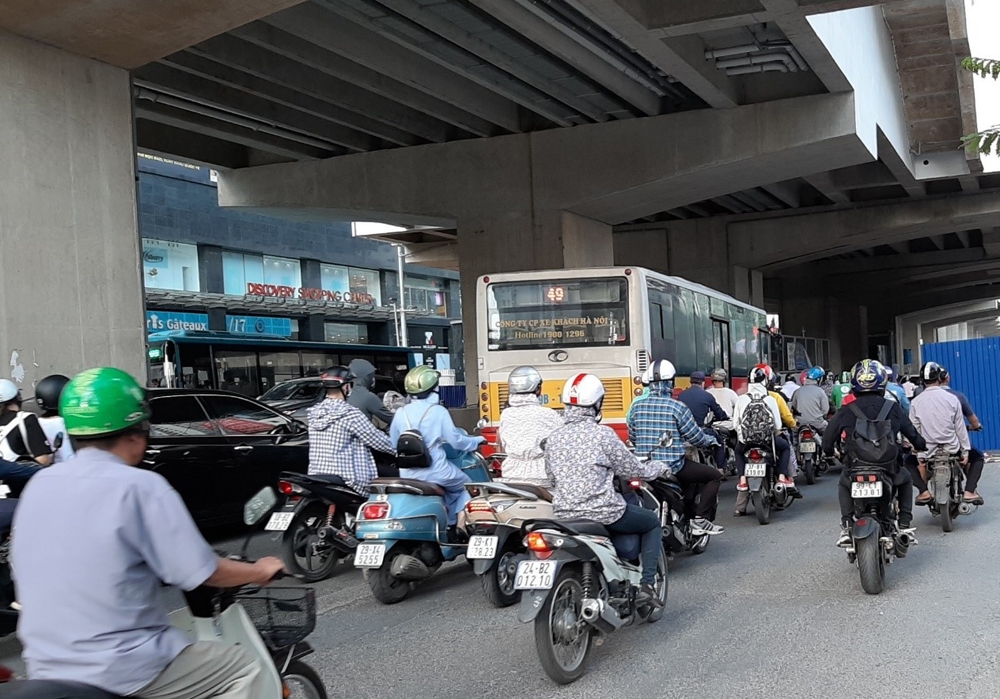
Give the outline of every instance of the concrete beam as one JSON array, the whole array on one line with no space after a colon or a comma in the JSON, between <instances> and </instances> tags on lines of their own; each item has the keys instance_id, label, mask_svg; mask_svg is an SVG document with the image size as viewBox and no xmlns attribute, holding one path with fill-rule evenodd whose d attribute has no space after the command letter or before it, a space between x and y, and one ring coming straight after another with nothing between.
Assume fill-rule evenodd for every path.
<instances>
[{"instance_id":1,"label":"concrete beam","mask_svg":"<svg viewBox=\"0 0 1000 699\"><path fill-rule=\"evenodd\" d=\"M869 157L857 136L852 95L821 95L726 110L701 111L559 129L493 139L479 139L345 156L309 165L256 168L220 175L220 202L226 206L267 207L289 210L336 210L385 216L414 215L450 220L508 218L523 212L569 211L606 224L624 223L710 197L802 175L819 161L840 167Z\"/></svg>"},{"instance_id":2,"label":"concrete beam","mask_svg":"<svg viewBox=\"0 0 1000 699\"><path fill-rule=\"evenodd\" d=\"M302 0L158 0L154 2L123 2L117 0L5 0L0 7L0 27L19 35L118 67L133 69L207 39L275 12L299 4Z\"/></svg>"},{"instance_id":3,"label":"concrete beam","mask_svg":"<svg viewBox=\"0 0 1000 699\"><path fill-rule=\"evenodd\" d=\"M829 172L822 172L805 176L803 179L828 199L835 204L846 204L850 203L850 199L848 195L837 186Z\"/></svg>"},{"instance_id":4,"label":"concrete beam","mask_svg":"<svg viewBox=\"0 0 1000 699\"><path fill-rule=\"evenodd\" d=\"M522 130L517 106L493 92L466 80L456 79L454 73L398 45L384 41L374 32L347 20L314 3L307 3L297 8L269 16L266 23L394 79L483 118L508 132L518 132Z\"/></svg>"},{"instance_id":5,"label":"concrete beam","mask_svg":"<svg viewBox=\"0 0 1000 699\"><path fill-rule=\"evenodd\" d=\"M331 52L305 40L264 23L260 22L235 30L229 33L253 44L311 67L323 73L399 103L421 113L474 135L489 136L498 132L495 125L460 108L420 90ZM428 140L436 142L451 139L425 135Z\"/></svg>"},{"instance_id":6,"label":"concrete beam","mask_svg":"<svg viewBox=\"0 0 1000 699\"><path fill-rule=\"evenodd\" d=\"M242 168L250 165L247 148L242 145L140 118L136 120L136 147L140 151L173 159L179 158L215 168Z\"/></svg>"},{"instance_id":7,"label":"concrete beam","mask_svg":"<svg viewBox=\"0 0 1000 699\"><path fill-rule=\"evenodd\" d=\"M730 223L731 243L746 266L773 270L832 255L910 239L988 226L1000 216L1000 193L991 192L969 195L922 199L863 207L847 210L802 214Z\"/></svg>"},{"instance_id":8,"label":"concrete beam","mask_svg":"<svg viewBox=\"0 0 1000 699\"><path fill-rule=\"evenodd\" d=\"M648 25L624 7L622 3L605 0L574 0L574 4L600 24L611 29L647 60L665 73L675 78L707 103L710 107L727 109L737 106L742 100L737 84L722 71L717 70L712 62L704 59L705 43L698 37L678 38L674 40L662 40L648 31Z\"/></svg>"},{"instance_id":9,"label":"concrete beam","mask_svg":"<svg viewBox=\"0 0 1000 699\"><path fill-rule=\"evenodd\" d=\"M983 247L988 258L993 258L1000 257L1000 229L989 226L982 229L982 233Z\"/></svg>"},{"instance_id":10,"label":"concrete beam","mask_svg":"<svg viewBox=\"0 0 1000 699\"><path fill-rule=\"evenodd\" d=\"M809 66L830 92L841 92L852 91L854 87L801 11L796 0L760 0L760 4L771 14L772 21L777 25L806 61Z\"/></svg>"}]
</instances>

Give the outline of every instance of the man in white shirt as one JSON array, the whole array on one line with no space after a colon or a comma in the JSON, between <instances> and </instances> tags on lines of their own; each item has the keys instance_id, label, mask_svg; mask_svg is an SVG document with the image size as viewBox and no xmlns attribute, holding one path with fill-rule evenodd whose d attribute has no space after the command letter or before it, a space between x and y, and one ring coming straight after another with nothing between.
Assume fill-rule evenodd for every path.
<instances>
[{"instance_id":1,"label":"man in white shirt","mask_svg":"<svg viewBox=\"0 0 1000 699\"><path fill-rule=\"evenodd\" d=\"M537 370L529 366L522 366L513 370L508 378L509 405L501 414L498 436L499 446L507 455L503 465L503 480L532 483L544 486L551 486L545 470L545 457L540 444L554 431L565 424L560 413L541 405L542 378Z\"/></svg>"},{"instance_id":2,"label":"man in white shirt","mask_svg":"<svg viewBox=\"0 0 1000 699\"><path fill-rule=\"evenodd\" d=\"M733 430L733 417L738 396L736 392L730 388L726 386L728 375L726 370L720 368L713 371L711 376L712 380L712 387L708 388L707 392L713 396L719 405L729 418L727 421L718 422L713 426L724 428L729 430Z\"/></svg>"}]
</instances>

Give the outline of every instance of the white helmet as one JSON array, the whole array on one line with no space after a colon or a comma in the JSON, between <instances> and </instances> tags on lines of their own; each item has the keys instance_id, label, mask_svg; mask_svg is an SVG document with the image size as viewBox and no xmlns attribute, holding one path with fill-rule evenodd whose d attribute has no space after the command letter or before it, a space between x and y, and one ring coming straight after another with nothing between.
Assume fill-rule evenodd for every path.
<instances>
[{"instance_id":1,"label":"white helmet","mask_svg":"<svg viewBox=\"0 0 1000 699\"><path fill-rule=\"evenodd\" d=\"M594 375L586 373L579 373L572 376L566 381L562 393L562 401L564 405L571 406L590 407L599 406L605 395L605 389L601 381Z\"/></svg>"},{"instance_id":2,"label":"white helmet","mask_svg":"<svg viewBox=\"0 0 1000 699\"><path fill-rule=\"evenodd\" d=\"M672 381L676 378L676 368L669 360L659 360L651 363L644 372L641 380L643 384L648 385L653 382Z\"/></svg>"},{"instance_id":3,"label":"white helmet","mask_svg":"<svg viewBox=\"0 0 1000 699\"><path fill-rule=\"evenodd\" d=\"M514 369L509 376L508 381L508 389L510 395L519 394L529 394L534 393L542 386L542 377L536 369L530 366L522 366Z\"/></svg>"},{"instance_id":4,"label":"white helmet","mask_svg":"<svg viewBox=\"0 0 1000 699\"><path fill-rule=\"evenodd\" d=\"M19 388L13 381L6 379L0 379L0 403L6 403L16 398L19 392Z\"/></svg>"}]
</instances>

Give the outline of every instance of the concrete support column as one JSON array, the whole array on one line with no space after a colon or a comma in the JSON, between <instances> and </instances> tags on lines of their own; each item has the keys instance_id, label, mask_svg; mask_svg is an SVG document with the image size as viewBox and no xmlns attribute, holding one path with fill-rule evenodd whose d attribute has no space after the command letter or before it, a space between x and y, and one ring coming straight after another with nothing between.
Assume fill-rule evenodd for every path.
<instances>
[{"instance_id":1,"label":"concrete support column","mask_svg":"<svg viewBox=\"0 0 1000 699\"><path fill-rule=\"evenodd\" d=\"M534 216L520 215L488 221L459 221L458 251L461 270L462 315L464 328L467 385L478 385L478 352L476 331L479 311L476 300L476 283L485 274L541 269L607 266L615 264L612 226L565 211L542 212ZM478 392L469 391L470 400L474 402Z\"/></svg>"},{"instance_id":2,"label":"concrete support column","mask_svg":"<svg viewBox=\"0 0 1000 699\"><path fill-rule=\"evenodd\" d=\"M0 216L0 376L13 376L29 393L34 382L53 371L70 375L88 367L113 364L146 381L144 302L136 214L136 185L130 78L129 72L0 31Z\"/></svg>"},{"instance_id":3,"label":"concrete support column","mask_svg":"<svg viewBox=\"0 0 1000 699\"><path fill-rule=\"evenodd\" d=\"M224 306L208 307L208 319L209 317L208 327L210 331L215 331L224 332L228 330L227 311Z\"/></svg>"},{"instance_id":4,"label":"concrete support column","mask_svg":"<svg viewBox=\"0 0 1000 699\"><path fill-rule=\"evenodd\" d=\"M303 323L300 319L300 340L306 341L321 342L325 342L325 316L322 314L310 314Z\"/></svg>"}]
</instances>

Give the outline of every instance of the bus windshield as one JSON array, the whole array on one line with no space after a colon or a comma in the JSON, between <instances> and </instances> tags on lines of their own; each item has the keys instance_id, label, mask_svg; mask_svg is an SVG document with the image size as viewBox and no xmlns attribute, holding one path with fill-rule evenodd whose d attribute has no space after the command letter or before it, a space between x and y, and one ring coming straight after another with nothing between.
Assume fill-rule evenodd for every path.
<instances>
[{"instance_id":1,"label":"bus windshield","mask_svg":"<svg viewBox=\"0 0 1000 699\"><path fill-rule=\"evenodd\" d=\"M628 344L628 287L626 278L599 278L533 282L496 283L488 286L489 350L493 351L541 349L554 347L623 346Z\"/></svg>"}]
</instances>

